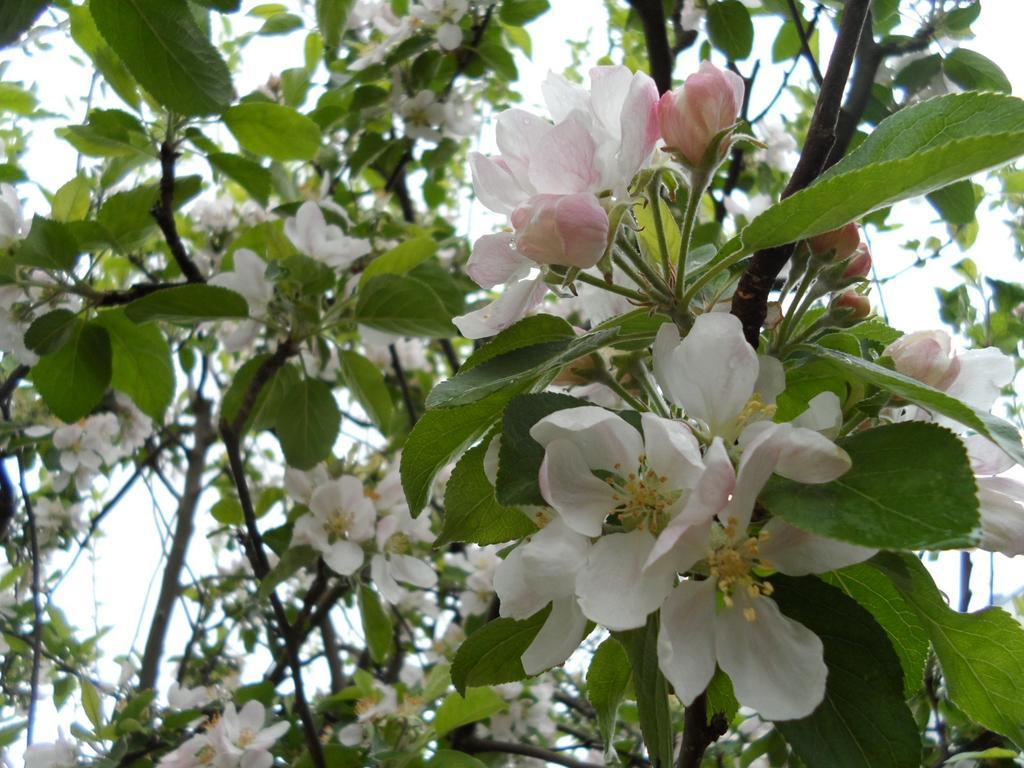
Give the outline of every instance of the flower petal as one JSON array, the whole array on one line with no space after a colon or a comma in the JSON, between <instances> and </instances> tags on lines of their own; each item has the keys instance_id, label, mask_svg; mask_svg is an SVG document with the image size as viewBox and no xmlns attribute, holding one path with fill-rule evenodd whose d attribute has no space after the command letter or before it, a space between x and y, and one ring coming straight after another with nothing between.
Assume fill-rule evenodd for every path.
<instances>
[{"instance_id":1,"label":"flower petal","mask_svg":"<svg viewBox=\"0 0 1024 768\"><path fill-rule=\"evenodd\" d=\"M340 575L347 576L351 575L362 566L364 555L362 548L354 542L346 540L342 540L332 544L328 550L323 554L324 561L330 568Z\"/></svg>"},{"instance_id":2,"label":"flower petal","mask_svg":"<svg viewBox=\"0 0 1024 768\"><path fill-rule=\"evenodd\" d=\"M453 318L453 322L465 338L472 339L488 338L503 330L522 318L541 302L548 289L541 275L534 278L528 278L507 285L499 298L481 309Z\"/></svg>"},{"instance_id":3,"label":"flower petal","mask_svg":"<svg viewBox=\"0 0 1024 768\"><path fill-rule=\"evenodd\" d=\"M426 562L413 556L402 554L392 554L390 557L393 575L395 579L414 586L425 589L432 587L437 583L438 577L434 569Z\"/></svg>"},{"instance_id":4,"label":"flower petal","mask_svg":"<svg viewBox=\"0 0 1024 768\"><path fill-rule=\"evenodd\" d=\"M595 165L596 144L584 121L575 114L554 127L546 136L544 141L534 148L529 167L529 179L540 194L568 194L589 191L600 181L600 175Z\"/></svg>"},{"instance_id":5,"label":"flower petal","mask_svg":"<svg viewBox=\"0 0 1024 768\"><path fill-rule=\"evenodd\" d=\"M802 718L812 713L823 699L828 671L823 659L823 644L816 634L801 624L783 615L774 601L766 597L751 598L743 589L733 593L734 606L720 611L717 616L716 637L716 654L720 667L730 676L738 702L756 710L763 719L776 721ZM744 618L745 609L754 609L757 618L751 622Z\"/></svg>"},{"instance_id":6,"label":"flower petal","mask_svg":"<svg viewBox=\"0 0 1024 768\"><path fill-rule=\"evenodd\" d=\"M537 675L545 670L564 663L579 646L584 636L587 620L578 605L574 595L569 596L553 601L551 611L540 631L522 655L523 668L527 675Z\"/></svg>"},{"instance_id":7,"label":"flower petal","mask_svg":"<svg viewBox=\"0 0 1024 768\"><path fill-rule=\"evenodd\" d=\"M664 558L645 571L643 567L656 540L648 531L638 530L628 533L607 535L598 540L591 549L585 565L577 573L575 585L580 606L587 617L613 631L624 630L642 626L650 613L658 609L673 587L675 580L675 568Z\"/></svg>"},{"instance_id":8,"label":"flower petal","mask_svg":"<svg viewBox=\"0 0 1024 768\"><path fill-rule=\"evenodd\" d=\"M471 255L466 267L467 274L481 287L488 289L526 276L533 262L515 248L515 238L512 232L503 232L498 234L484 235L475 241Z\"/></svg>"},{"instance_id":9,"label":"flower petal","mask_svg":"<svg viewBox=\"0 0 1024 768\"><path fill-rule=\"evenodd\" d=\"M960 372L946 390L949 395L979 409L986 411L992 407L999 395L1002 388L1011 382L1014 376L1014 366L1012 358L992 346L982 349L970 350L959 354Z\"/></svg>"},{"instance_id":10,"label":"flower petal","mask_svg":"<svg viewBox=\"0 0 1024 768\"><path fill-rule=\"evenodd\" d=\"M474 152L469 155L474 191L481 203L489 209L501 214L508 215L529 196L520 185L507 165L496 160Z\"/></svg>"},{"instance_id":11,"label":"flower petal","mask_svg":"<svg viewBox=\"0 0 1024 768\"><path fill-rule=\"evenodd\" d=\"M778 474L798 482L815 484L830 482L842 475L852 466L852 461L846 452L826 437L813 430L799 427L793 427L787 424L784 429L778 430L776 439L784 440L775 470Z\"/></svg>"},{"instance_id":12,"label":"flower petal","mask_svg":"<svg viewBox=\"0 0 1024 768\"><path fill-rule=\"evenodd\" d=\"M579 450L589 468L615 472L624 476L639 469L639 457L643 450L642 438L635 428L615 413L596 406L583 406L557 411L539 420L530 430L531 437L546 448L553 440L568 440Z\"/></svg>"},{"instance_id":13,"label":"flower petal","mask_svg":"<svg viewBox=\"0 0 1024 768\"><path fill-rule=\"evenodd\" d=\"M873 556L877 550L834 540L806 532L787 523L780 518L772 518L761 531L768 536L759 546L760 556L782 573L793 576L824 573L862 562Z\"/></svg>"},{"instance_id":14,"label":"flower petal","mask_svg":"<svg viewBox=\"0 0 1024 768\"><path fill-rule=\"evenodd\" d=\"M715 630L716 583L712 578L702 581L686 580L674 589L662 606L657 644L659 665L664 675L672 684L679 699L688 706L704 691L714 674L716 665Z\"/></svg>"},{"instance_id":15,"label":"flower petal","mask_svg":"<svg viewBox=\"0 0 1024 768\"><path fill-rule=\"evenodd\" d=\"M539 483L542 497L555 509L570 528L585 536L599 536L605 519L617 505L614 489L593 474L588 463L575 443L562 439L557 439L548 444L539 474Z\"/></svg>"},{"instance_id":16,"label":"flower petal","mask_svg":"<svg viewBox=\"0 0 1024 768\"><path fill-rule=\"evenodd\" d=\"M1011 557L1024 554L1024 484L1010 478L993 477L989 478L977 478L982 534L979 546L989 551L1000 552Z\"/></svg>"},{"instance_id":17,"label":"flower petal","mask_svg":"<svg viewBox=\"0 0 1024 768\"><path fill-rule=\"evenodd\" d=\"M692 489L696 486L704 469L704 463L701 456L699 444L689 428L679 421L663 418L650 413L642 413L641 420L644 436L644 452L648 466L660 475L668 478L668 486L673 489Z\"/></svg>"},{"instance_id":18,"label":"flower petal","mask_svg":"<svg viewBox=\"0 0 1024 768\"><path fill-rule=\"evenodd\" d=\"M575 574L585 562L590 545L587 538L571 530L560 520L556 519L528 539L496 566L493 582L494 589L500 600L500 616L515 618L526 618L534 614L550 602L573 594Z\"/></svg>"}]
</instances>

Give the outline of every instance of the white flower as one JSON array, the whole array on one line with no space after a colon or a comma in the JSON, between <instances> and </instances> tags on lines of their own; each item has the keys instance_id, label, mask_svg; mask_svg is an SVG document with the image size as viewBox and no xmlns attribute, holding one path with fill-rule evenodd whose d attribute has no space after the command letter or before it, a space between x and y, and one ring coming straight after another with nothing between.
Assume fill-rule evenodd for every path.
<instances>
[{"instance_id":1,"label":"white flower","mask_svg":"<svg viewBox=\"0 0 1024 768\"><path fill-rule=\"evenodd\" d=\"M783 172L789 173L795 168L796 160L799 155L797 142L790 129L782 123L765 123L763 127L763 141L768 147L755 153L755 159L763 161L771 167Z\"/></svg>"},{"instance_id":2,"label":"white flower","mask_svg":"<svg viewBox=\"0 0 1024 768\"><path fill-rule=\"evenodd\" d=\"M19 285L2 285L0 289L0 352L9 353L20 363L31 366L38 362L38 356L26 347L24 340L24 335L30 324L30 318L18 306L30 303L30 298Z\"/></svg>"},{"instance_id":3,"label":"white flower","mask_svg":"<svg viewBox=\"0 0 1024 768\"><path fill-rule=\"evenodd\" d=\"M82 529L83 525L81 516L82 510L81 504L72 504L66 507L60 499L43 497L36 500L34 510L40 545L50 544L62 528L68 527L74 535Z\"/></svg>"},{"instance_id":4,"label":"white flower","mask_svg":"<svg viewBox=\"0 0 1024 768\"><path fill-rule=\"evenodd\" d=\"M289 730L290 725L286 720L264 728L265 718L265 708L259 701L251 700L244 705L241 711L237 712L233 703L228 703L222 716L206 734L210 744L217 753L216 765L239 765L243 768L269 768L274 762L269 750L280 737Z\"/></svg>"},{"instance_id":5,"label":"white flower","mask_svg":"<svg viewBox=\"0 0 1024 768\"><path fill-rule=\"evenodd\" d=\"M175 709L184 710L203 707L212 701L211 689L207 687L187 688L174 681L169 688L167 694L167 699L169 706Z\"/></svg>"},{"instance_id":6,"label":"white flower","mask_svg":"<svg viewBox=\"0 0 1024 768\"><path fill-rule=\"evenodd\" d=\"M5 250L14 245L28 233L28 228L22 214L21 204L14 186L2 182L0 186L0 250Z\"/></svg>"},{"instance_id":7,"label":"white flower","mask_svg":"<svg viewBox=\"0 0 1024 768\"><path fill-rule=\"evenodd\" d=\"M437 101L437 97L434 91L427 89L419 91L414 97L404 97L400 99L397 108L398 114L404 119L406 136L435 142L440 141L442 137L438 127L444 123L445 115L444 105Z\"/></svg>"},{"instance_id":8,"label":"white flower","mask_svg":"<svg viewBox=\"0 0 1024 768\"><path fill-rule=\"evenodd\" d=\"M541 629L522 656L523 669L531 676L564 662L579 645L583 638L587 622L574 593L574 584L590 548L589 539L573 530L561 520L556 519L537 533L528 538L499 564L494 573L494 588L500 600L500 616L524 620L551 604L551 611Z\"/></svg>"},{"instance_id":9,"label":"white flower","mask_svg":"<svg viewBox=\"0 0 1024 768\"><path fill-rule=\"evenodd\" d=\"M60 732L57 743L37 744L28 747L25 752L25 768L74 768L77 764L78 748L75 743L65 738L64 733Z\"/></svg>"},{"instance_id":10,"label":"white flower","mask_svg":"<svg viewBox=\"0 0 1024 768\"><path fill-rule=\"evenodd\" d=\"M223 272L210 279L209 284L229 289L243 296L248 304L250 318L261 318L266 314L268 306L273 297L274 289L273 283L266 279L266 264L255 252L241 247L234 254L233 271Z\"/></svg>"},{"instance_id":11,"label":"white flower","mask_svg":"<svg viewBox=\"0 0 1024 768\"><path fill-rule=\"evenodd\" d=\"M432 588L437 582L437 574L428 562L409 554L414 541L429 541L432 537L429 518L425 514L414 520L405 505L399 505L377 522L376 540L381 552L372 556L371 563L371 577L382 597L391 604L399 602L404 592L397 582L402 582L423 589Z\"/></svg>"},{"instance_id":12,"label":"white flower","mask_svg":"<svg viewBox=\"0 0 1024 768\"><path fill-rule=\"evenodd\" d=\"M376 513L372 503L364 494L362 483L354 476L345 475L316 488L311 495L309 504L310 512L299 519L294 526L292 544L306 544L320 551L326 564L338 574L346 576L353 574L363 563L364 555L361 543L373 538Z\"/></svg>"},{"instance_id":13,"label":"white flower","mask_svg":"<svg viewBox=\"0 0 1024 768\"><path fill-rule=\"evenodd\" d=\"M314 490L320 486L326 484L330 480L325 463L319 463L313 469L304 471L289 467L285 469L284 483L287 494L294 501L308 506Z\"/></svg>"},{"instance_id":14,"label":"white flower","mask_svg":"<svg viewBox=\"0 0 1024 768\"><path fill-rule=\"evenodd\" d=\"M420 4L414 6L411 10L412 15L427 24L438 26L437 34L438 42L441 48L449 51L458 48L462 42L463 33L458 23L468 11L468 0L421 0Z\"/></svg>"},{"instance_id":15,"label":"white flower","mask_svg":"<svg viewBox=\"0 0 1024 768\"><path fill-rule=\"evenodd\" d=\"M190 215L196 220L197 226L201 229L211 233L222 233L230 231L238 225L238 217L235 212L233 199L226 195L223 195L214 200L199 200L195 202L190 211Z\"/></svg>"},{"instance_id":16,"label":"white flower","mask_svg":"<svg viewBox=\"0 0 1024 768\"><path fill-rule=\"evenodd\" d=\"M299 209L295 217L288 218L285 223L285 233L298 250L304 254L336 269L345 269L356 259L369 253L371 249L368 241L349 237L343 233L339 226L327 223L320 206L308 200Z\"/></svg>"},{"instance_id":17,"label":"white flower","mask_svg":"<svg viewBox=\"0 0 1024 768\"><path fill-rule=\"evenodd\" d=\"M352 747L360 745L367 737L370 725L398 712L397 692L393 687L385 684L378 684L373 690L372 694L358 701L355 708L357 716L357 721L347 725L338 732L339 740L343 745Z\"/></svg>"},{"instance_id":18,"label":"white flower","mask_svg":"<svg viewBox=\"0 0 1024 768\"><path fill-rule=\"evenodd\" d=\"M465 616L482 615L488 611L494 590L493 582L495 570L503 561L498 557L496 547L491 546L483 547L469 545L462 553L451 558L450 564L468 573L465 583L467 589L459 594L459 610Z\"/></svg>"}]
</instances>

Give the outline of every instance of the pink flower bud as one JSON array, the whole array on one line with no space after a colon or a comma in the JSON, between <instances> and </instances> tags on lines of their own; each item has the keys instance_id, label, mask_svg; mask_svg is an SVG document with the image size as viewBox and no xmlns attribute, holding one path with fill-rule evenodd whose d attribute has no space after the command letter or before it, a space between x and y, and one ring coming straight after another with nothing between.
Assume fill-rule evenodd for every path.
<instances>
[{"instance_id":1,"label":"pink flower bud","mask_svg":"<svg viewBox=\"0 0 1024 768\"><path fill-rule=\"evenodd\" d=\"M732 71L719 69L709 61L704 61L697 72L689 76L682 87L664 94L658 104L658 117L662 136L668 149L680 152L692 166L700 165L709 146L715 135L735 124L742 105L745 87L743 79ZM728 143L724 141L719 156L724 155Z\"/></svg>"},{"instance_id":2,"label":"pink flower bud","mask_svg":"<svg viewBox=\"0 0 1024 768\"><path fill-rule=\"evenodd\" d=\"M861 242L860 228L854 221L840 228L808 239L808 243L812 254L819 257L826 256L831 252L835 253L834 260L841 261L853 256Z\"/></svg>"},{"instance_id":3,"label":"pink flower bud","mask_svg":"<svg viewBox=\"0 0 1024 768\"><path fill-rule=\"evenodd\" d=\"M959 359L952 354L951 338L945 332L937 330L917 332L905 335L891 344L885 349L884 354L892 358L898 372L941 390L945 390L959 375L961 364Z\"/></svg>"},{"instance_id":4,"label":"pink flower bud","mask_svg":"<svg viewBox=\"0 0 1024 768\"><path fill-rule=\"evenodd\" d=\"M833 300L832 305L832 309L844 309L851 310L851 317L855 319L861 319L867 317L871 312L871 304L868 297L860 294L852 290L843 293Z\"/></svg>"},{"instance_id":5,"label":"pink flower bud","mask_svg":"<svg viewBox=\"0 0 1024 768\"><path fill-rule=\"evenodd\" d=\"M603 255L607 246L609 223L608 214L591 193L580 193L564 195L535 195L515 209L511 215L511 221L515 230L516 248L522 254L539 263L584 268L593 267Z\"/></svg>"},{"instance_id":6,"label":"pink flower bud","mask_svg":"<svg viewBox=\"0 0 1024 768\"><path fill-rule=\"evenodd\" d=\"M844 272L844 278L864 278L870 273L872 266L872 259L870 251L866 243L860 243L849 259L847 266Z\"/></svg>"}]
</instances>

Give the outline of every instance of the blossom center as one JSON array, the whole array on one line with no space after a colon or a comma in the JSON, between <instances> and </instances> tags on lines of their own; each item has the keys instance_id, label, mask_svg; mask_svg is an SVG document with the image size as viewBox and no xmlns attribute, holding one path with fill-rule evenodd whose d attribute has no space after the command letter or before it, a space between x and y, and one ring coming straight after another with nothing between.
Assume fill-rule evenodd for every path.
<instances>
[{"instance_id":1,"label":"blossom center","mask_svg":"<svg viewBox=\"0 0 1024 768\"><path fill-rule=\"evenodd\" d=\"M638 471L625 476L613 475L606 480L616 491L612 497L616 504L615 512L627 530L648 530L656 536L665 528L671 516L670 509L680 497L681 492L667 488L668 478L647 466L646 457L641 455ZM621 465L616 465L615 469L619 469Z\"/></svg>"},{"instance_id":2,"label":"blossom center","mask_svg":"<svg viewBox=\"0 0 1024 768\"><path fill-rule=\"evenodd\" d=\"M732 608L735 590L742 590L755 602L757 598L772 595L773 585L758 578L754 569L768 566L768 562L760 557L759 547L770 535L762 531L756 536L736 537L736 518L731 518L725 527L716 523L712 533L712 550L707 559L711 577L715 579L726 606ZM749 606L742 611L745 619L752 622L756 620L756 608Z\"/></svg>"},{"instance_id":3,"label":"blossom center","mask_svg":"<svg viewBox=\"0 0 1024 768\"><path fill-rule=\"evenodd\" d=\"M399 532L392 535L387 541L384 548L388 554L408 554L411 550L411 541L408 535L402 532Z\"/></svg>"},{"instance_id":4,"label":"blossom center","mask_svg":"<svg viewBox=\"0 0 1024 768\"><path fill-rule=\"evenodd\" d=\"M336 510L329 515L324 523L324 529L331 541L334 541L345 537L351 527L352 521L352 515L344 510Z\"/></svg>"},{"instance_id":5,"label":"blossom center","mask_svg":"<svg viewBox=\"0 0 1024 768\"><path fill-rule=\"evenodd\" d=\"M238 745L243 748L247 747L255 740L257 733L251 729L246 728L241 731L238 740Z\"/></svg>"}]
</instances>

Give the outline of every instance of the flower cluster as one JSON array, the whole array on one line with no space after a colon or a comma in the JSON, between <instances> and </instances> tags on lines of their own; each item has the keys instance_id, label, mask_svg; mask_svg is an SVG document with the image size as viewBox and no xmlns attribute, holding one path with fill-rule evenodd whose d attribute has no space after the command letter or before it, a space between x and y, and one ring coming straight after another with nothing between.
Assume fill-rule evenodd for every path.
<instances>
[{"instance_id":1,"label":"flower cluster","mask_svg":"<svg viewBox=\"0 0 1024 768\"><path fill-rule=\"evenodd\" d=\"M579 645L589 619L615 632L645 625L648 615L660 609L659 665L682 701L688 704L705 689L718 665L731 677L738 700L770 719L802 718L823 699L826 675L821 642L809 629L783 615L772 599L771 572L799 575L822 572L870 558L874 550L813 536L754 509L757 497L772 473L804 483L826 483L844 474L851 459L831 439L801 422L775 423L773 401L783 387L780 362L756 354L745 341L738 321L732 315L713 313L700 316L682 341L674 324L663 325L654 345L654 371L666 399L681 410L682 420L641 413L642 432L615 413L591 405L559 411L537 421L530 435L546 449L539 479L542 494L555 513L555 519L514 551L498 567L494 580L502 617L527 618L551 602L548 620L523 656L524 669L533 674L562 662ZM839 416L836 397L821 395L814 412L833 410L834 422Z\"/></svg>"}]
</instances>

